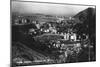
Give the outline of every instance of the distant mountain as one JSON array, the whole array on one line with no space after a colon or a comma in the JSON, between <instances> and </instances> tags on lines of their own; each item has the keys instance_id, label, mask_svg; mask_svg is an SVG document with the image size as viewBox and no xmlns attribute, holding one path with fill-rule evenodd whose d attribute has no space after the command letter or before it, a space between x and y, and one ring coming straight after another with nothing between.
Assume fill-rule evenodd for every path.
<instances>
[{"instance_id":1,"label":"distant mountain","mask_svg":"<svg viewBox=\"0 0 100 67\"><path fill-rule=\"evenodd\" d=\"M13 12L12 15L17 16L43 16L50 17L54 17L52 15L48 15L39 13L30 13L26 14L15 12Z\"/></svg>"}]
</instances>

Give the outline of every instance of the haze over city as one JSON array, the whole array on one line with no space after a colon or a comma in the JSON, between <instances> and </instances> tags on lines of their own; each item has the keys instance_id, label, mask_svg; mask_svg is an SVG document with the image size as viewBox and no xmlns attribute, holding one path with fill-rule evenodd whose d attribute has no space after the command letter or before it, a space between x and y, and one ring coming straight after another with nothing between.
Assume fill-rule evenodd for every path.
<instances>
[{"instance_id":1,"label":"haze over city","mask_svg":"<svg viewBox=\"0 0 100 67\"><path fill-rule=\"evenodd\" d=\"M56 4L42 3L33 2L29 2L26 0L22 1L24 0L19 1L21 0L17 1L12 1L11 4L12 12L16 12L22 14L35 14L36 13L50 15L64 16L69 16L67 17L72 16L85 9L89 7L95 7L93 6L85 6L71 5L66 5L60 4L62 5ZM28 2L25 2L26 1Z\"/></svg>"}]
</instances>

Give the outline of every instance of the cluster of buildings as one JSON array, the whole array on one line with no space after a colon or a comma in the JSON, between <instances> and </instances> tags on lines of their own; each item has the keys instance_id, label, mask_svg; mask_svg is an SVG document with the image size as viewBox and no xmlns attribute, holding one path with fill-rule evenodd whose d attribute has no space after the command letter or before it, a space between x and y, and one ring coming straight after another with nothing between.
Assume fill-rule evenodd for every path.
<instances>
[{"instance_id":1,"label":"cluster of buildings","mask_svg":"<svg viewBox=\"0 0 100 67\"><path fill-rule=\"evenodd\" d=\"M66 32L58 32L58 29L56 28L57 24L55 26L55 23L62 23L60 22L64 21L64 23L68 24L66 20L74 20L74 18L70 17L67 19L63 18L65 17L60 17L56 16L55 18L57 19L56 22L50 22L52 23L48 22L50 23L43 21L37 21L31 18L35 18L33 16L30 18L29 16L28 18L21 16L17 16L14 20L14 24L34 24L36 27L36 29L33 28L29 29L29 33L32 34L32 33L37 34L36 30L37 28L39 32L47 33L56 34L63 36L63 40L76 41L77 41L77 34L72 31L72 29L70 29ZM38 15L40 16L38 17L40 17L43 18L41 17L45 18L45 16ZM54 18L50 16L50 17L47 18ZM36 17L36 16L35 15L35 17Z\"/></svg>"},{"instance_id":2,"label":"cluster of buildings","mask_svg":"<svg viewBox=\"0 0 100 67\"><path fill-rule=\"evenodd\" d=\"M70 54L74 52L73 51L79 52L80 48L81 45L79 45L81 44L76 42L80 40L77 38L77 34L75 32L74 33L72 29L68 28L67 32L59 32L57 27L56 27L58 23L60 25L61 24L63 28L64 23L63 25L62 22L63 20L65 24L69 24L67 22L64 18L60 17L55 17L57 18L56 22L49 22L41 21L31 20L20 17L19 18L15 20L15 24L34 24L36 28L34 28L34 27L29 29L28 32L28 34L32 35L36 34L38 36L45 35L43 34L48 34L60 36L63 37L61 39L54 41L56 42L51 42L52 46L56 48L59 48L59 46L61 50L59 51L60 53L63 52L65 52L63 54L65 55L59 55L59 57L65 56L63 57L68 57L69 52ZM71 17L70 17L68 17L70 18L66 20L73 20L75 19ZM49 48L51 48L51 45L48 45ZM70 50L74 48L76 50ZM63 50L64 48L64 51L61 51ZM72 47L71 49L69 48ZM76 49L77 48L79 49Z\"/></svg>"},{"instance_id":3,"label":"cluster of buildings","mask_svg":"<svg viewBox=\"0 0 100 67\"><path fill-rule=\"evenodd\" d=\"M35 24L37 28L37 30L38 28L40 32L53 34L55 35L56 34L64 37L62 38L65 40L77 41L77 34L72 32L73 31L69 31L73 29L69 29L68 32L58 32L56 27L51 25L52 24L48 24L48 28L43 27L45 28L41 28L41 24ZM30 30L31 34L33 30L34 33L35 31L33 28Z\"/></svg>"}]
</instances>

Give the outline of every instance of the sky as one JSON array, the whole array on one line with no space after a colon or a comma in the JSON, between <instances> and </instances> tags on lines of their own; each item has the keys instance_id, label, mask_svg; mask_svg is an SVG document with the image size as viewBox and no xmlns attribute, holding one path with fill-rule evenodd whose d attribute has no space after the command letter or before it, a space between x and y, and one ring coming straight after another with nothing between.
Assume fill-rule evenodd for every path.
<instances>
[{"instance_id":1,"label":"sky","mask_svg":"<svg viewBox=\"0 0 100 67\"><path fill-rule=\"evenodd\" d=\"M71 5L57 4L44 3L34 2L30 2L26 0L26 2L24 2L25 0L23 2L21 1L12 1L11 4L12 12L15 12L25 14L33 14L37 13L49 15L65 16L72 16L85 9L89 7L95 7L93 6L85 6L75 5Z\"/></svg>"}]
</instances>

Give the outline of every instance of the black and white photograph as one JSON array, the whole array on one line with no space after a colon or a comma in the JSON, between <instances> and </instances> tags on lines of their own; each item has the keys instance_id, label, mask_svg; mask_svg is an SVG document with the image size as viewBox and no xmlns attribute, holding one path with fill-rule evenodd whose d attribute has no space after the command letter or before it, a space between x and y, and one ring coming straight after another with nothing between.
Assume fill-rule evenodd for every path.
<instances>
[{"instance_id":1,"label":"black and white photograph","mask_svg":"<svg viewBox=\"0 0 100 67\"><path fill-rule=\"evenodd\" d=\"M88 62L92 62L96 61L96 6L94 5L87 5L64 3L43 2L36 1L11 0L11 6L10 4L11 10L11 15L10 13L11 19L10 25L11 27L11 63L12 67L21 66L30 66L41 65L60 64L77 63Z\"/></svg>"}]
</instances>

